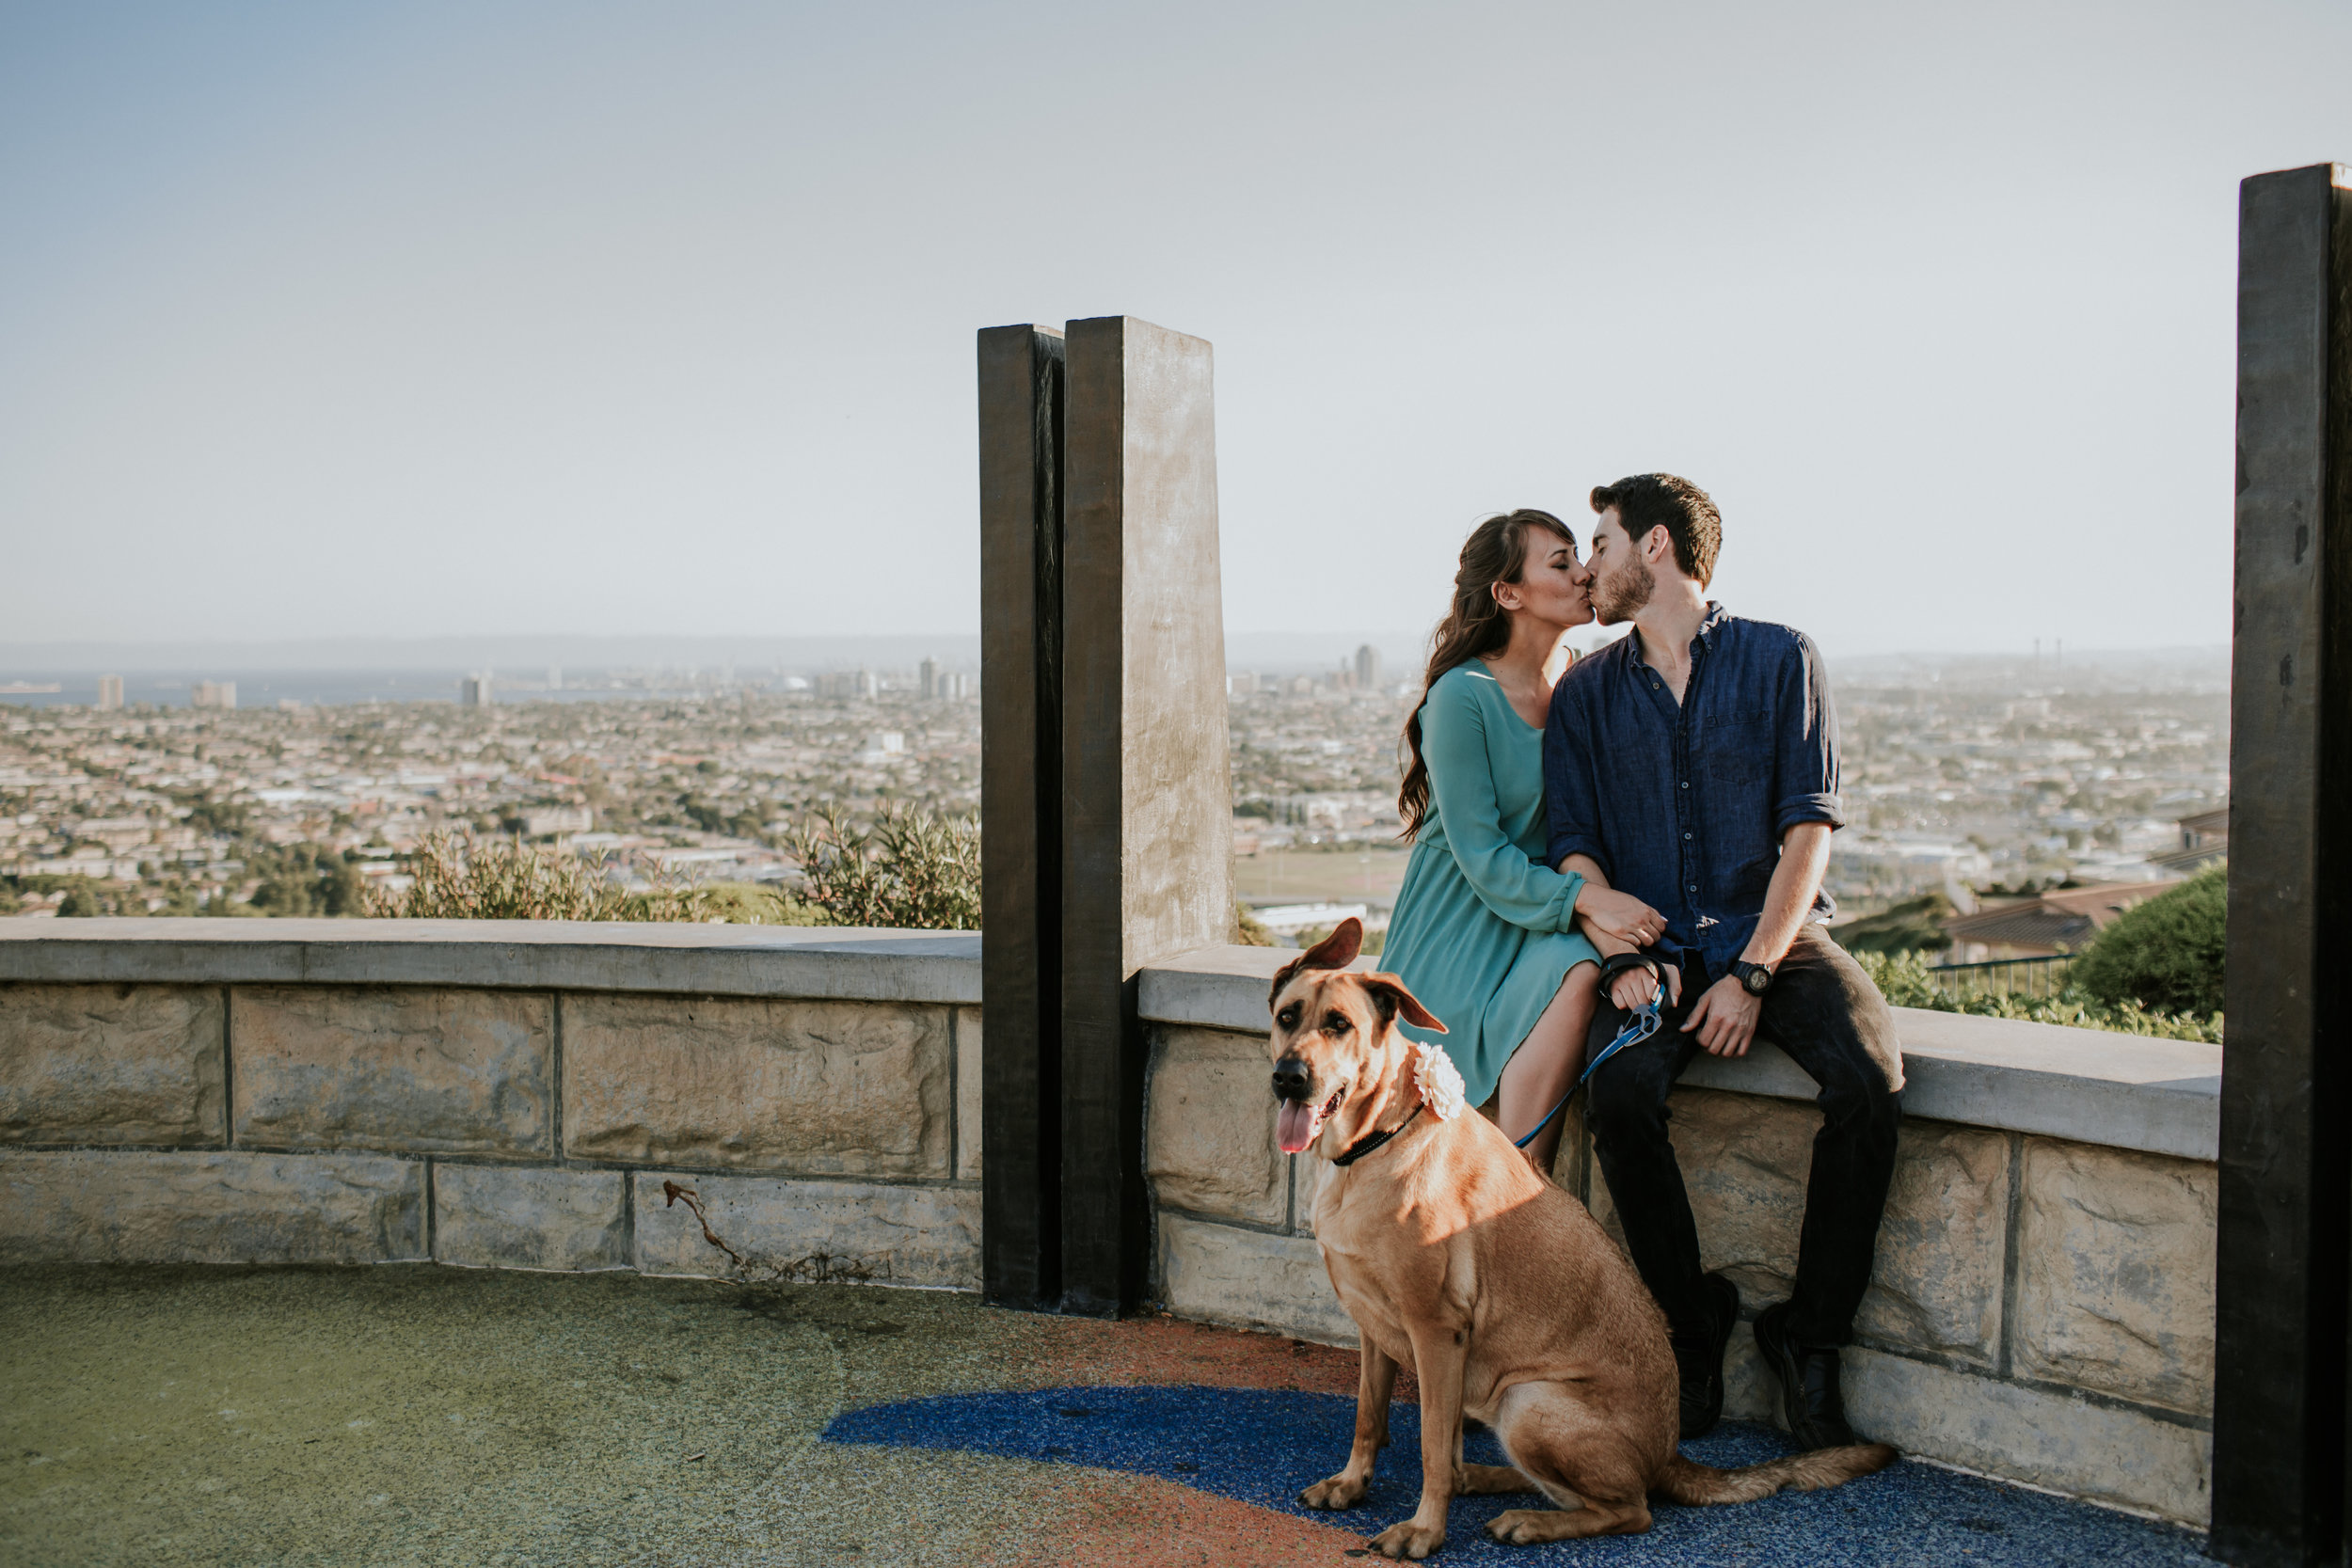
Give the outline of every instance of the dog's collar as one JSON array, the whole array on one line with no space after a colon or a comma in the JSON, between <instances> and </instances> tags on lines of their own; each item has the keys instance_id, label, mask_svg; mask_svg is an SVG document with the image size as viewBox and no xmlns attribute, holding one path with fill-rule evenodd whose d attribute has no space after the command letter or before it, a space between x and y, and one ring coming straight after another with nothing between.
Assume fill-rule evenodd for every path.
<instances>
[{"instance_id":1,"label":"dog's collar","mask_svg":"<svg viewBox=\"0 0 2352 1568\"><path fill-rule=\"evenodd\" d=\"M1417 1103L1413 1111L1393 1129L1370 1134L1359 1140L1332 1160L1334 1166L1345 1166L1378 1148L1403 1132L1426 1107L1426 1101Z\"/></svg>"}]
</instances>

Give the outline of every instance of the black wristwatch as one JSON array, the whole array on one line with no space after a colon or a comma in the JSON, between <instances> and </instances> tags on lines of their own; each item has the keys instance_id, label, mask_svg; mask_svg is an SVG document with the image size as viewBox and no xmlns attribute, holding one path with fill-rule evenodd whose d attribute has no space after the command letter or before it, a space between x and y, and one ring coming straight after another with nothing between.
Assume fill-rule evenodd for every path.
<instances>
[{"instance_id":1,"label":"black wristwatch","mask_svg":"<svg viewBox=\"0 0 2352 1568\"><path fill-rule=\"evenodd\" d=\"M1733 974L1749 995L1760 997L1769 990L1774 980L1774 970L1769 966L1739 959L1732 967Z\"/></svg>"}]
</instances>

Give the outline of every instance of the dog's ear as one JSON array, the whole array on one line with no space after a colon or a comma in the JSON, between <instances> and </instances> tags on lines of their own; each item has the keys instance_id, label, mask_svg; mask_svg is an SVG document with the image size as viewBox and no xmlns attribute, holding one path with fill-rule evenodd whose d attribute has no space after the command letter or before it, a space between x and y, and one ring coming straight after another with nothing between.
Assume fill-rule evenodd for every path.
<instances>
[{"instance_id":1,"label":"dog's ear","mask_svg":"<svg viewBox=\"0 0 2352 1568\"><path fill-rule=\"evenodd\" d=\"M1358 981L1373 998L1386 1023L1400 1015L1408 1022L1439 1033L1448 1033L1446 1026L1419 1001L1396 975L1383 974L1358 975Z\"/></svg>"},{"instance_id":2,"label":"dog's ear","mask_svg":"<svg viewBox=\"0 0 2352 1568\"><path fill-rule=\"evenodd\" d=\"M1362 936L1361 921L1351 915L1341 922L1328 936L1279 972L1275 977L1269 994L1269 1010L1292 978L1302 970L1343 970L1353 962L1360 951Z\"/></svg>"}]
</instances>

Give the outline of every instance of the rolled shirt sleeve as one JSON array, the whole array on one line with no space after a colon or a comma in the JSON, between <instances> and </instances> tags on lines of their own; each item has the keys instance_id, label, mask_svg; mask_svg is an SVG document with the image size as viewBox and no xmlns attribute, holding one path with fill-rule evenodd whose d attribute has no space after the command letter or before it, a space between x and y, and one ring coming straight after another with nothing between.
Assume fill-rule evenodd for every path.
<instances>
[{"instance_id":1,"label":"rolled shirt sleeve","mask_svg":"<svg viewBox=\"0 0 2352 1568\"><path fill-rule=\"evenodd\" d=\"M1823 660L1809 638L1799 635L1784 662L1780 679L1775 769L1774 834L1780 836L1798 824L1821 821L1836 829L1846 825L1840 790L1840 760L1836 716Z\"/></svg>"}]
</instances>

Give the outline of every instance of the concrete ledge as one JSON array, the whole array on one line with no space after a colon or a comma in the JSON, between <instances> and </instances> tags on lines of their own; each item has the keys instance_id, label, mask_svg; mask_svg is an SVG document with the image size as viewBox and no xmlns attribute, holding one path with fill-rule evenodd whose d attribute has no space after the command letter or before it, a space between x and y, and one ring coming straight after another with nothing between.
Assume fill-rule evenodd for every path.
<instances>
[{"instance_id":1,"label":"concrete ledge","mask_svg":"<svg viewBox=\"0 0 2352 1568\"><path fill-rule=\"evenodd\" d=\"M0 920L0 980L215 985L276 984L402 985L565 990L639 991L978 1005L980 999L979 933L719 925L511 921L157 919Z\"/></svg>"},{"instance_id":2,"label":"concrete ledge","mask_svg":"<svg viewBox=\"0 0 2352 1568\"><path fill-rule=\"evenodd\" d=\"M0 1153L0 1263L53 1262L347 1263L419 1260L424 1259L424 1164L377 1156L229 1152L66 1151Z\"/></svg>"},{"instance_id":3,"label":"concrete ledge","mask_svg":"<svg viewBox=\"0 0 2352 1568\"><path fill-rule=\"evenodd\" d=\"M1903 1041L1907 1115L2210 1162L2217 1159L2220 1046L1901 1007L1896 1010ZM1140 1010L1152 1022L1259 1033L1267 1029L1266 997L1271 976L1295 955L1286 949L1224 946L1201 949L1145 970L1140 976ZM1687 1085L1784 1099L1812 1100L1817 1090L1810 1078L1777 1048L1761 1044L1743 1059L1699 1058L1683 1080Z\"/></svg>"}]
</instances>

